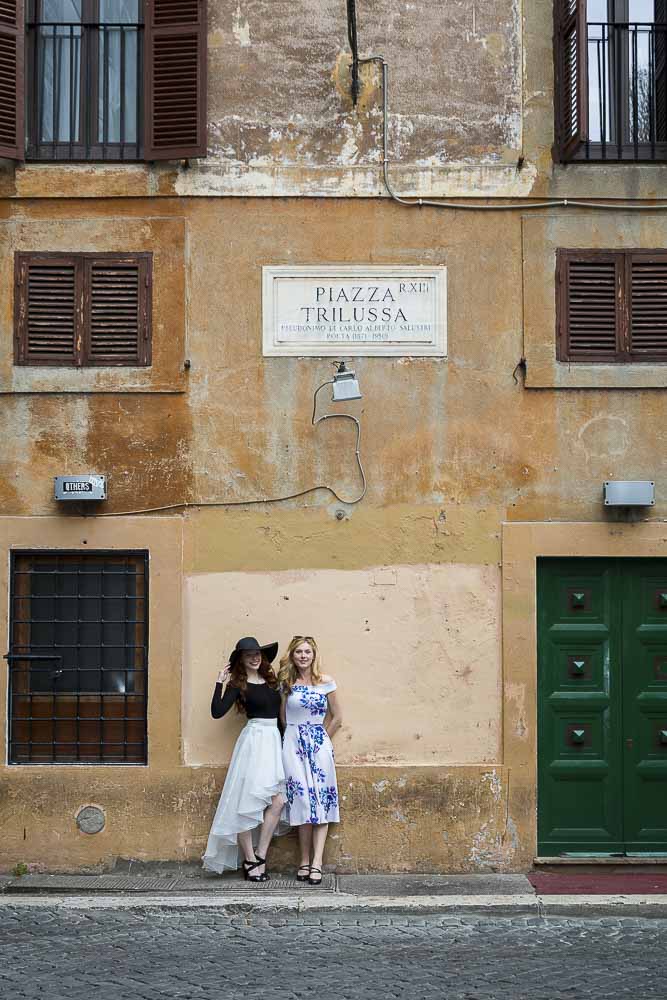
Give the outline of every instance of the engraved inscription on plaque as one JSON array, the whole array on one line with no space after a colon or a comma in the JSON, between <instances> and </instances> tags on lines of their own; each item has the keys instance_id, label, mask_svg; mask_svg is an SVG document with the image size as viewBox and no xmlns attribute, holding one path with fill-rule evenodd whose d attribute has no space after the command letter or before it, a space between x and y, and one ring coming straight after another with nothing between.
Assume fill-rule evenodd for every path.
<instances>
[{"instance_id":1,"label":"engraved inscription on plaque","mask_svg":"<svg viewBox=\"0 0 667 1000\"><path fill-rule=\"evenodd\" d=\"M447 267L403 266L268 266L263 268L263 352L265 356L422 356L445 357L447 352Z\"/></svg>"}]
</instances>

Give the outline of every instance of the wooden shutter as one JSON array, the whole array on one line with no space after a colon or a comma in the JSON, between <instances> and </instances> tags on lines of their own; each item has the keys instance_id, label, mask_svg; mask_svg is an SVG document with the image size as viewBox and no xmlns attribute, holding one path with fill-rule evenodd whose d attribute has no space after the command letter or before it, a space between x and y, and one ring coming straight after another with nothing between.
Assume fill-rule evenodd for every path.
<instances>
[{"instance_id":1,"label":"wooden shutter","mask_svg":"<svg viewBox=\"0 0 667 1000\"><path fill-rule=\"evenodd\" d=\"M15 360L17 364L28 365L71 366L77 364L77 312L81 303L81 291L75 256L59 255L40 255L20 253L16 255L15 274Z\"/></svg>"},{"instance_id":2,"label":"wooden shutter","mask_svg":"<svg viewBox=\"0 0 667 1000\"><path fill-rule=\"evenodd\" d=\"M588 76L586 10L586 0L555 0L555 70L556 145L559 159L564 160L572 159L582 144L588 139Z\"/></svg>"},{"instance_id":3,"label":"wooden shutter","mask_svg":"<svg viewBox=\"0 0 667 1000\"><path fill-rule=\"evenodd\" d=\"M34 366L146 366L151 364L151 340L152 254L103 254L17 253L15 268L15 364Z\"/></svg>"},{"instance_id":4,"label":"wooden shutter","mask_svg":"<svg viewBox=\"0 0 667 1000\"><path fill-rule=\"evenodd\" d=\"M631 272L630 281L630 325L629 346L631 361L667 361L667 252L657 253L633 253L628 255Z\"/></svg>"},{"instance_id":5,"label":"wooden shutter","mask_svg":"<svg viewBox=\"0 0 667 1000\"><path fill-rule=\"evenodd\" d=\"M92 366L145 365L150 364L150 318L151 264L150 255L135 255L124 258L115 255L86 259L84 325L84 363Z\"/></svg>"},{"instance_id":6,"label":"wooden shutter","mask_svg":"<svg viewBox=\"0 0 667 1000\"><path fill-rule=\"evenodd\" d=\"M0 157L16 160L23 160L25 155L24 122L24 0L0 0Z\"/></svg>"},{"instance_id":7,"label":"wooden shutter","mask_svg":"<svg viewBox=\"0 0 667 1000\"><path fill-rule=\"evenodd\" d=\"M206 67L207 57L206 34L206 0L145 0L145 94L146 98L144 156L148 161L206 156Z\"/></svg>"},{"instance_id":8,"label":"wooden shutter","mask_svg":"<svg viewBox=\"0 0 667 1000\"><path fill-rule=\"evenodd\" d=\"M559 250L557 260L558 359L564 361L612 362L617 360L623 344L623 316L620 299L623 281L623 263L618 254L595 251L575 251Z\"/></svg>"}]
</instances>

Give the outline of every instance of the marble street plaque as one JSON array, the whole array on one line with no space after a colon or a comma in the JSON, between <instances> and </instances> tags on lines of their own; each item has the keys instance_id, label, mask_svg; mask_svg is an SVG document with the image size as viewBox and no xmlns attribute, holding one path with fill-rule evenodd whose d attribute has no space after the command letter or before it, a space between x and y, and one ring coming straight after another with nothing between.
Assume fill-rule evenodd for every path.
<instances>
[{"instance_id":1,"label":"marble street plaque","mask_svg":"<svg viewBox=\"0 0 667 1000\"><path fill-rule=\"evenodd\" d=\"M263 270L263 352L265 356L330 356L344 358L354 356L422 356L445 357L447 352L447 269L443 266L265 266Z\"/></svg>"}]
</instances>

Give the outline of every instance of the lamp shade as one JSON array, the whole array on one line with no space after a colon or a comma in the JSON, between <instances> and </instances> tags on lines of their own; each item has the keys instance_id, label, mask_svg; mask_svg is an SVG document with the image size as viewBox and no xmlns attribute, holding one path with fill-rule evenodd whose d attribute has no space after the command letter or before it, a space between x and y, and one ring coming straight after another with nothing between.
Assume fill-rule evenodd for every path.
<instances>
[{"instance_id":1,"label":"lamp shade","mask_svg":"<svg viewBox=\"0 0 667 1000\"><path fill-rule=\"evenodd\" d=\"M333 402L361 399L362 395L354 371L345 371L337 373L334 377L332 391L332 398Z\"/></svg>"}]
</instances>

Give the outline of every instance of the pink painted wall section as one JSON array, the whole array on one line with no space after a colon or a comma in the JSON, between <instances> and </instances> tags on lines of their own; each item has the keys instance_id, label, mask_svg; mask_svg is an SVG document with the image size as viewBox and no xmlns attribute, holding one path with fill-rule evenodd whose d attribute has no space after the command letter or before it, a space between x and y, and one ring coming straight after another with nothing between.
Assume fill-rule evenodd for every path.
<instances>
[{"instance_id":1,"label":"pink painted wall section","mask_svg":"<svg viewBox=\"0 0 667 1000\"><path fill-rule=\"evenodd\" d=\"M189 765L219 765L227 763L242 720L234 712L222 722L210 719L209 702L217 673L239 636L253 633L263 642L279 640L283 649L293 634L314 634L321 648L324 670L337 679L345 723L335 742L338 763L360 765L480 764L498 761L500 732L500 670L499 571L496 567L453 565L379 567L352 571L323 570L262 573L215 573L194 575L186 579L186 646L184 660L184 762Z\"/></svg>"}]
</instances>

